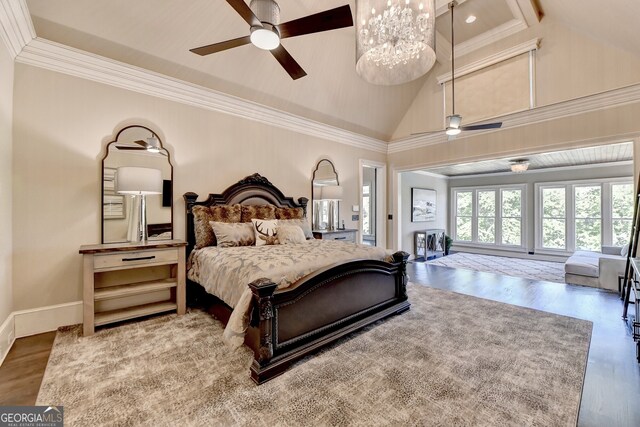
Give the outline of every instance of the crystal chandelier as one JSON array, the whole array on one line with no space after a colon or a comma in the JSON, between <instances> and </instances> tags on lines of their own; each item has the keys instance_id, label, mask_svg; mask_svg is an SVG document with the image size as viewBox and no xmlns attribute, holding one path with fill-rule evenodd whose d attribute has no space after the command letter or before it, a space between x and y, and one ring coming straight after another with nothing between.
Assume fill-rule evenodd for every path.
<instances>
[{"instance_id":1,"label":"crystal chandelier","mask_svg":"<svg viewBox=\"0 0 640 427\"><path fill-rule=\"evenodd\" d=\"M359 75L370 83L382 85L392 85L405 83L420 77L428 72L435 63L435 0L357 0L357 60L356 69Z\"/></svg>"}]
</instances>

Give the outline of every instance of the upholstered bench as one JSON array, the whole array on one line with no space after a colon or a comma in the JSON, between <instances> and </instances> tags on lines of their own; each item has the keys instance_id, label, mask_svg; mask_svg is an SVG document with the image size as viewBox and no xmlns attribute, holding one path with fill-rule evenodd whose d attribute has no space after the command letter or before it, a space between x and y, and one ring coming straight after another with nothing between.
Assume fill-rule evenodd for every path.
<instances>
[{"instance_id":1,"label":"upholstered bench","mask_svg":"<svg viewBox=\"0 0 640 427\"><path fill-rule=\"evenodd\" d=\"M582 251L576 251L565 263L565 283L576 284L612 290L617 290L618 275L623 275L626 264L626 258L627 244L624 248L609 246L602 246L602 252Z\"/></svg>"}]
</instances>

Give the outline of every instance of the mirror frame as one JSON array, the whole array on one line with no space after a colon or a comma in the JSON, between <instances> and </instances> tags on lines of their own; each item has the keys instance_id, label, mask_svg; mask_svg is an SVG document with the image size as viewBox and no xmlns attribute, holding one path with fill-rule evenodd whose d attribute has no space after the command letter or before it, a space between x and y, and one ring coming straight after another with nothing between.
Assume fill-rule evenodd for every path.
<instances>
[{"instance_id":1,"label":"mirror frame","mask_svg":"<svg viewBox=\"0 0 640 427\"><path fill-rule=\"evenodd\" d=\"M325 161L330 164L335 174L336 178L337 185L340 185L339 176L335 167L334 163L330 160L326 158L321 158L323 159L318 160L316 164L312 174L311 191L311 212L312 230L313 228L313 220L315 212L314 211L315 207L314 198L314 184L315 178L321 162ZM340 202L338 202L338 223L339 221L339 216Z\"/></svg>"},{"instance_id":2,"label":"mirror frame","mask_svg":"<svg viewBox=\"0 0 640 427\"><path fill-rule=\"evenodd\" d=\"M100 214L101 222L101 243L105 244L104 240L105 228L104 210L103 206L104 202L104 179L105 161L109 154L109 149L111 145L117 143L120 136L126 130L133 128L142 128L147 130L158 139L160 146L164 151L166 153L171 172L171 190L172 195L171 202L171 223L172 239L175 239L174 220L174 202L173 198L174 176L174 168L171 159L171 155L165 147L163 142L158 133L146 126L134 124L125 127L118 131L114 139L105 146L105 153L101 161L101 175L100 190L101 188L100 197L101 203L100 208L101 216Z\"/></svg>"}]
</instances>

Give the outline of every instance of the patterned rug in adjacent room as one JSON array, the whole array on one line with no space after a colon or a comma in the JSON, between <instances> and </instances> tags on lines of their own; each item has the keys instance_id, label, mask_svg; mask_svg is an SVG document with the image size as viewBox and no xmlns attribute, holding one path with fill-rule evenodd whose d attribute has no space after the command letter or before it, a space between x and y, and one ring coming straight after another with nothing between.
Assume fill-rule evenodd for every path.
<instances>
[{"instance_id":1,"label":"patterned rug in adjacent room","mask_svg":"<svg viewBox=\"0 0 640 427\"><path fill-rule=\"evenodd\" d=\"M564 263L532 260L516 258L464 253L456 253L451 255L427 261L428 264L455 268L459 268L492 273L537 280L561 283L565 283L565 278Z\"/></svg>"},{"instance_id":2,"label":"patterned rug in adjacent room","mask_svg":"<svg viewBox=\"0 0 640 427\"><path fill-rule=\"evenodd\" d=\"M576 426L592 326L589 322L412 284L409 286L411 310L355 333L322 352L297 363L284 374L258 387L248 378L252 355L246 346L232 351L221 342L222 325L205 313L196 310L180 317L169 315L100 331L90 337L81 337L80 326L62 329L56 337L37 401L38 405L64 405L66 426L127 425L173 426L178 425L314 425L561 426Z\"/></svg>"}]
</instances>

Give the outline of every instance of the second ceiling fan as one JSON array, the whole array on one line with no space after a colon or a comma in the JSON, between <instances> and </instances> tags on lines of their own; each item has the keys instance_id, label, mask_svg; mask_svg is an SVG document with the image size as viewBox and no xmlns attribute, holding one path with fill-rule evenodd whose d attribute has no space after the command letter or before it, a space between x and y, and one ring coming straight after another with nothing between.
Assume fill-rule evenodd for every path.
<instances>
[{"instance_id":1,"label":"second ceiling fan","mask_svg":"<svg viewBox=\"0 0 640 427\"><path fill-rule=\"evenodd\" d=\"M350 6L346 5L280 24L280 8L274 0L251 0L249 7L244 0L226 0L234 9L250 26L250 35L222 42L191 49L190 51L199 55L203 56L245 45L250 43L263 50L269 50L280 64L294 80L298 79L307 75L303 69L280 43L282 39L347 27L353 26L353 21Z\"/></svg>"},{"instance_id":2,"label":"second ceiling fan","mask_svg":"<svg viewBox=\"0 0 640 427\"><path fill-rule=\"evenodd\" d=\"M454 31L454 9L457 3L456 1L451 1L448 6L450 10L451 22L451 59L452 63L451 74L452 104L452 114L446 117L446 125L444 132L448 135L450 140L453 139L463 131L470 131L494 129L501 128L502 122L487 123L483 124L462 126L462 116L455 113L455 54ZM438 131L424 132L411 134L414 135L423 135L443 132L440 130Z\"/></svg>"}]
</instances>

